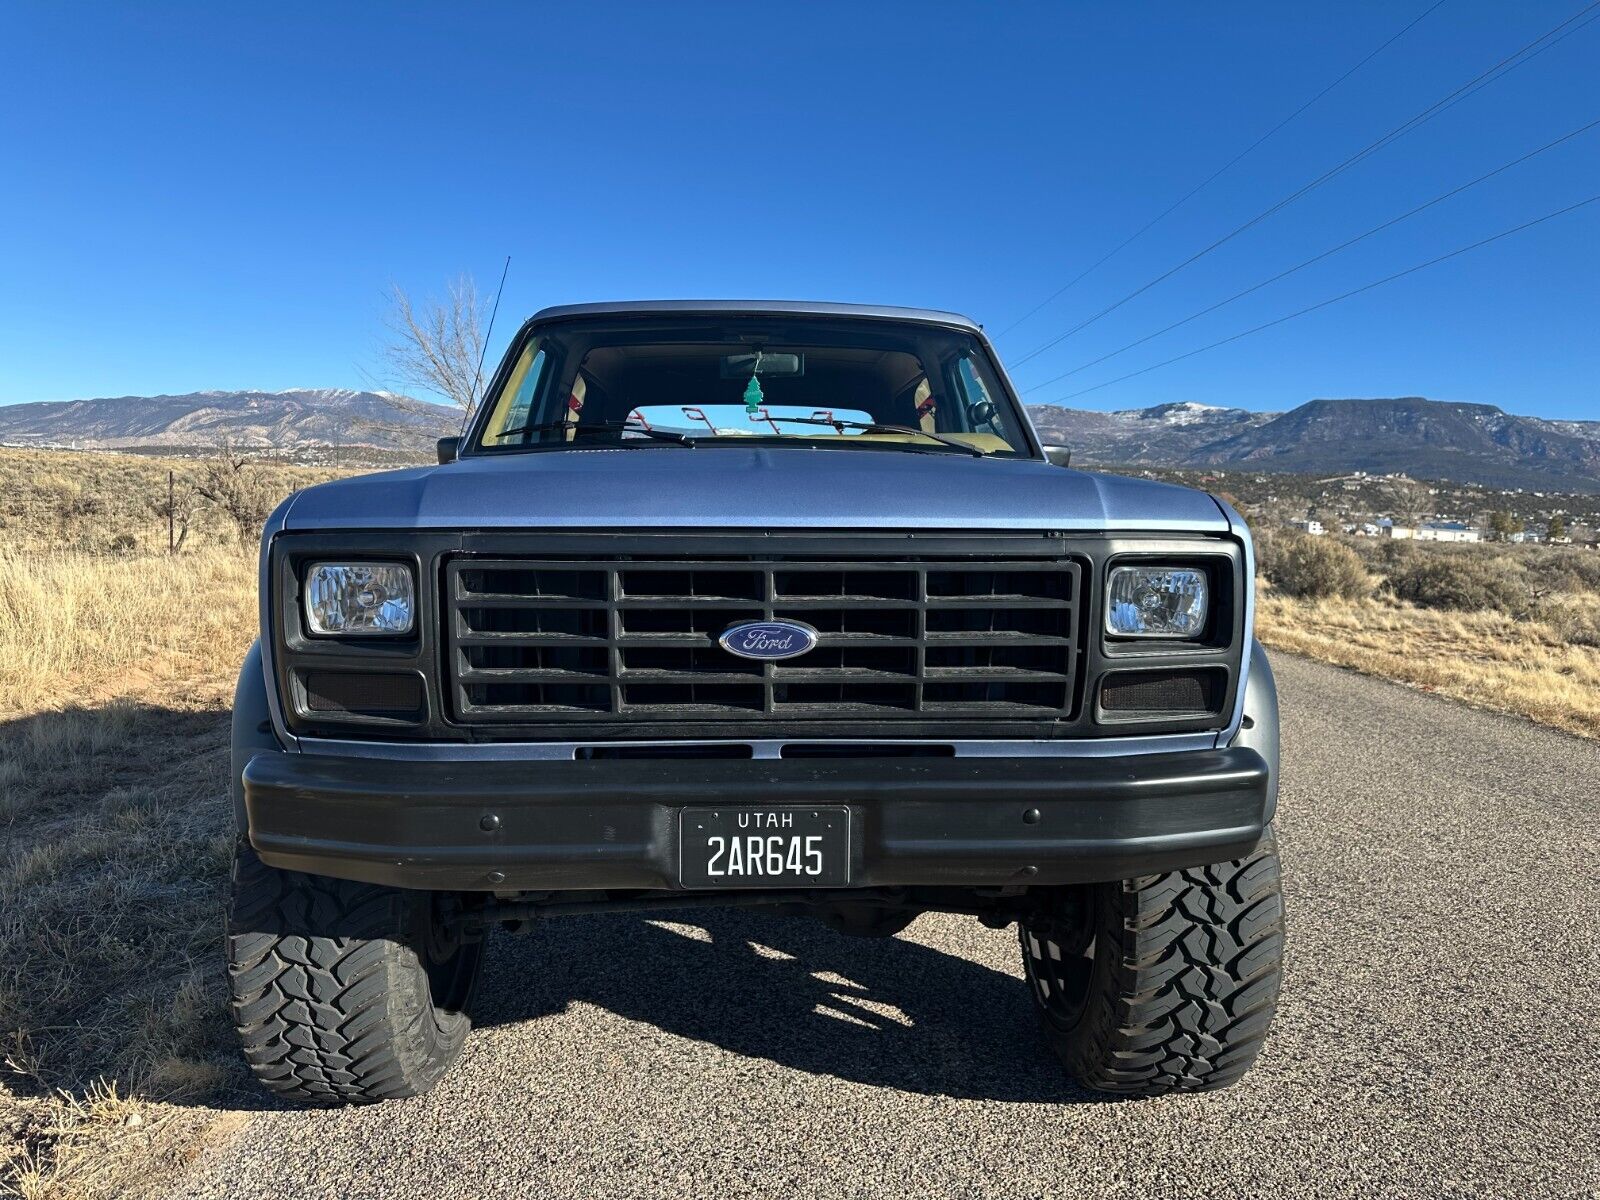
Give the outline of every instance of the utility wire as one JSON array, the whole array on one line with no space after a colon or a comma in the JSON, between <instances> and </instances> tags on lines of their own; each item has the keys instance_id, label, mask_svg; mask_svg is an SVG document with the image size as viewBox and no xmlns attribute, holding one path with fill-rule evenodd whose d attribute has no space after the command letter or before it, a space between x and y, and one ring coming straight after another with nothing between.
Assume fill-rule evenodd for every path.
<instances>
[{"instance_id":1,"label":"utility wire","mask_svg":"<svg viewBox=\"0 0 1600 1200\"><path fill-rule=\"evenodd\" d=\"M1292 267L1115 350L1041 382L1022 389L1024 393L1035 391L1120 355L1302 270L1428 209L1566 142L1600 126L1599 118L1418 206Z\"/></svg>"},{"instance_id":2,"label":"utility wire","mask_svg":"<svg viewBox=\"0 0 1600 1200\"><path fill-rule=\"evenodd\" d=\"M1600 201L1600 193L1581 201L1359 287L1233 335L1140 369L1058 398L1050 403L1058 404L1127 380L1220 347L1400 279Z\"/></svg>"},{"instance_id":3,"label":"utility wire","mask_svg":"<svg viewBox=\"0 0 1600 1200\"><path fill-rule=\"evenodd\" d=\"M1029 361L1167 279L1402 136L1548 49L1600 16L1600 0L1593 0L1586 7L1362 149L1212 243L1108 306L1018 359L1012 361L1013 368ZM1567 28L1584 16L1588 18L1572 28Z\"/></svg>"},{"instance_id":4,"label":"utility wire","mask_svg":"<svg viewBox=\"0 0 1600 1200\"><path fill-rule=\"evenodd\" d=\"M1003 337L1036 314L1155 226L1331 92L1444 4L1447 0L1436 0L1432 5L1336 79L1208 176L1201 182L1041 302L1000 331L995 337Z\"/></svg>"}]
</instances>

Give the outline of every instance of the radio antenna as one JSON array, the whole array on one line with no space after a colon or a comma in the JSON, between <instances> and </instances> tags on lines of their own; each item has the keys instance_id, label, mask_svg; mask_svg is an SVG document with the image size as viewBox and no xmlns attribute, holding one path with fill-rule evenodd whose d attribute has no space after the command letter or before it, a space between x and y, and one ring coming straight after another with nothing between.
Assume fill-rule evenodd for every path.
<instances>
[{"instance_id":1,"label":"radio antenna","mask_svg":"<svg viewBox=\"0 0 1600 1200\"><path fill-rule=\"evenodd\" d=\"M511 258L507 255L491 311L491 316L480 351L480 356L475 375L472 397L474 407L476 406L481 379L482 367L497 314L499 304L508 272Z\"/></svg>"}]
</instances>

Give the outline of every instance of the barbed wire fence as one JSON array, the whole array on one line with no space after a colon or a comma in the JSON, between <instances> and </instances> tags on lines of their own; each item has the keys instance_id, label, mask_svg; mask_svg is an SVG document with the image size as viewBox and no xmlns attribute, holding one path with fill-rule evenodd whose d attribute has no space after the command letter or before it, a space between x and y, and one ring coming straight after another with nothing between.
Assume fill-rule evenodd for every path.
<instances>
[{"instance_id":1,"label":"barbed wire fence","mask_svg":"<svg viewBox=\"0 0 1600 1200\"><path fill-rule=\"evenodd\" d=\"M208 454L152 463L146 468L124 462L103 473L94 469L98 451L4 447L0 450L63 456L66 471L42 473L34 461L0 474L0 546L29 551L74 550L116 554L177 554L200 547L245 544L241 519L251 517L246 504L230 514L227 496L203 493L207 469L231 454L259 497L262 517L294 490L343 475L426 463L432 458L417 449L390 449L351 438L283 447L224 448ZM419 430L387 425L380 431L402 440L416 440Z\"/></svg>"}]
</instances>

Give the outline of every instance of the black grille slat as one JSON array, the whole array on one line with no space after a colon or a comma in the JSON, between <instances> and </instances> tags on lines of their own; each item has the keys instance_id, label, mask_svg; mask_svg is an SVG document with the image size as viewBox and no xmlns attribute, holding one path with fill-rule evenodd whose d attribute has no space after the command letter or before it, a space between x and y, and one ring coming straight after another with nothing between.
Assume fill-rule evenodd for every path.
<instances>
[{"instance_id":1,"label":"black grille slat","mask_svg":"<svg viewBox=\"0 0 1600 1200\"><path fill-rule=\"evenodd\" d=\"M1075 560L990 561L933 557L890 562L791 557L451 559L445 563L448 685L456 718L472 724L681 718L714 721L849 717L992 717L1060 721L1074 716L1079 647L1080 568ZM721 649L716 639L731 623L788 617L818 629L818 646L804 658L764 663L740 658Z\"/></svg>"}]
</instances>

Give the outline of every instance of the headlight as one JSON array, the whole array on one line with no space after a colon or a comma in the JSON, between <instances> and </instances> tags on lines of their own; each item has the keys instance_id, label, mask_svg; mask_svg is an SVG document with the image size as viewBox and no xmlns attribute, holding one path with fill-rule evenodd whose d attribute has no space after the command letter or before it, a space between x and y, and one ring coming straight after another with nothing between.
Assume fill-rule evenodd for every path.
<instances>
[{"instance_id":1,"label":"headlight","mask_svg":"<svg viewBox=\"0 0 1600 1200\"><path fill-rule=\"evenodd\" d=\"M1114 635L1142 637L1195 638L1204 632L1208 603L1207 574L1201 569L1154 566L1124 566L1114 568L1110 575L1106 621L1107 630Z\"/></svg>"},{"instance_id":2,"label":"headlight","mask_svg":"<svg viewBox=\"0 0 1600 1200\"><path fill-rule=\"evenodd\" d=\"M310 631L315 634L366 635L398 635L410 632L414 624L415 600L414 578L408 566L390 563L360 562L352 563L311 563L305 578L305 610Z\"/></svg>"}]
</instances>

